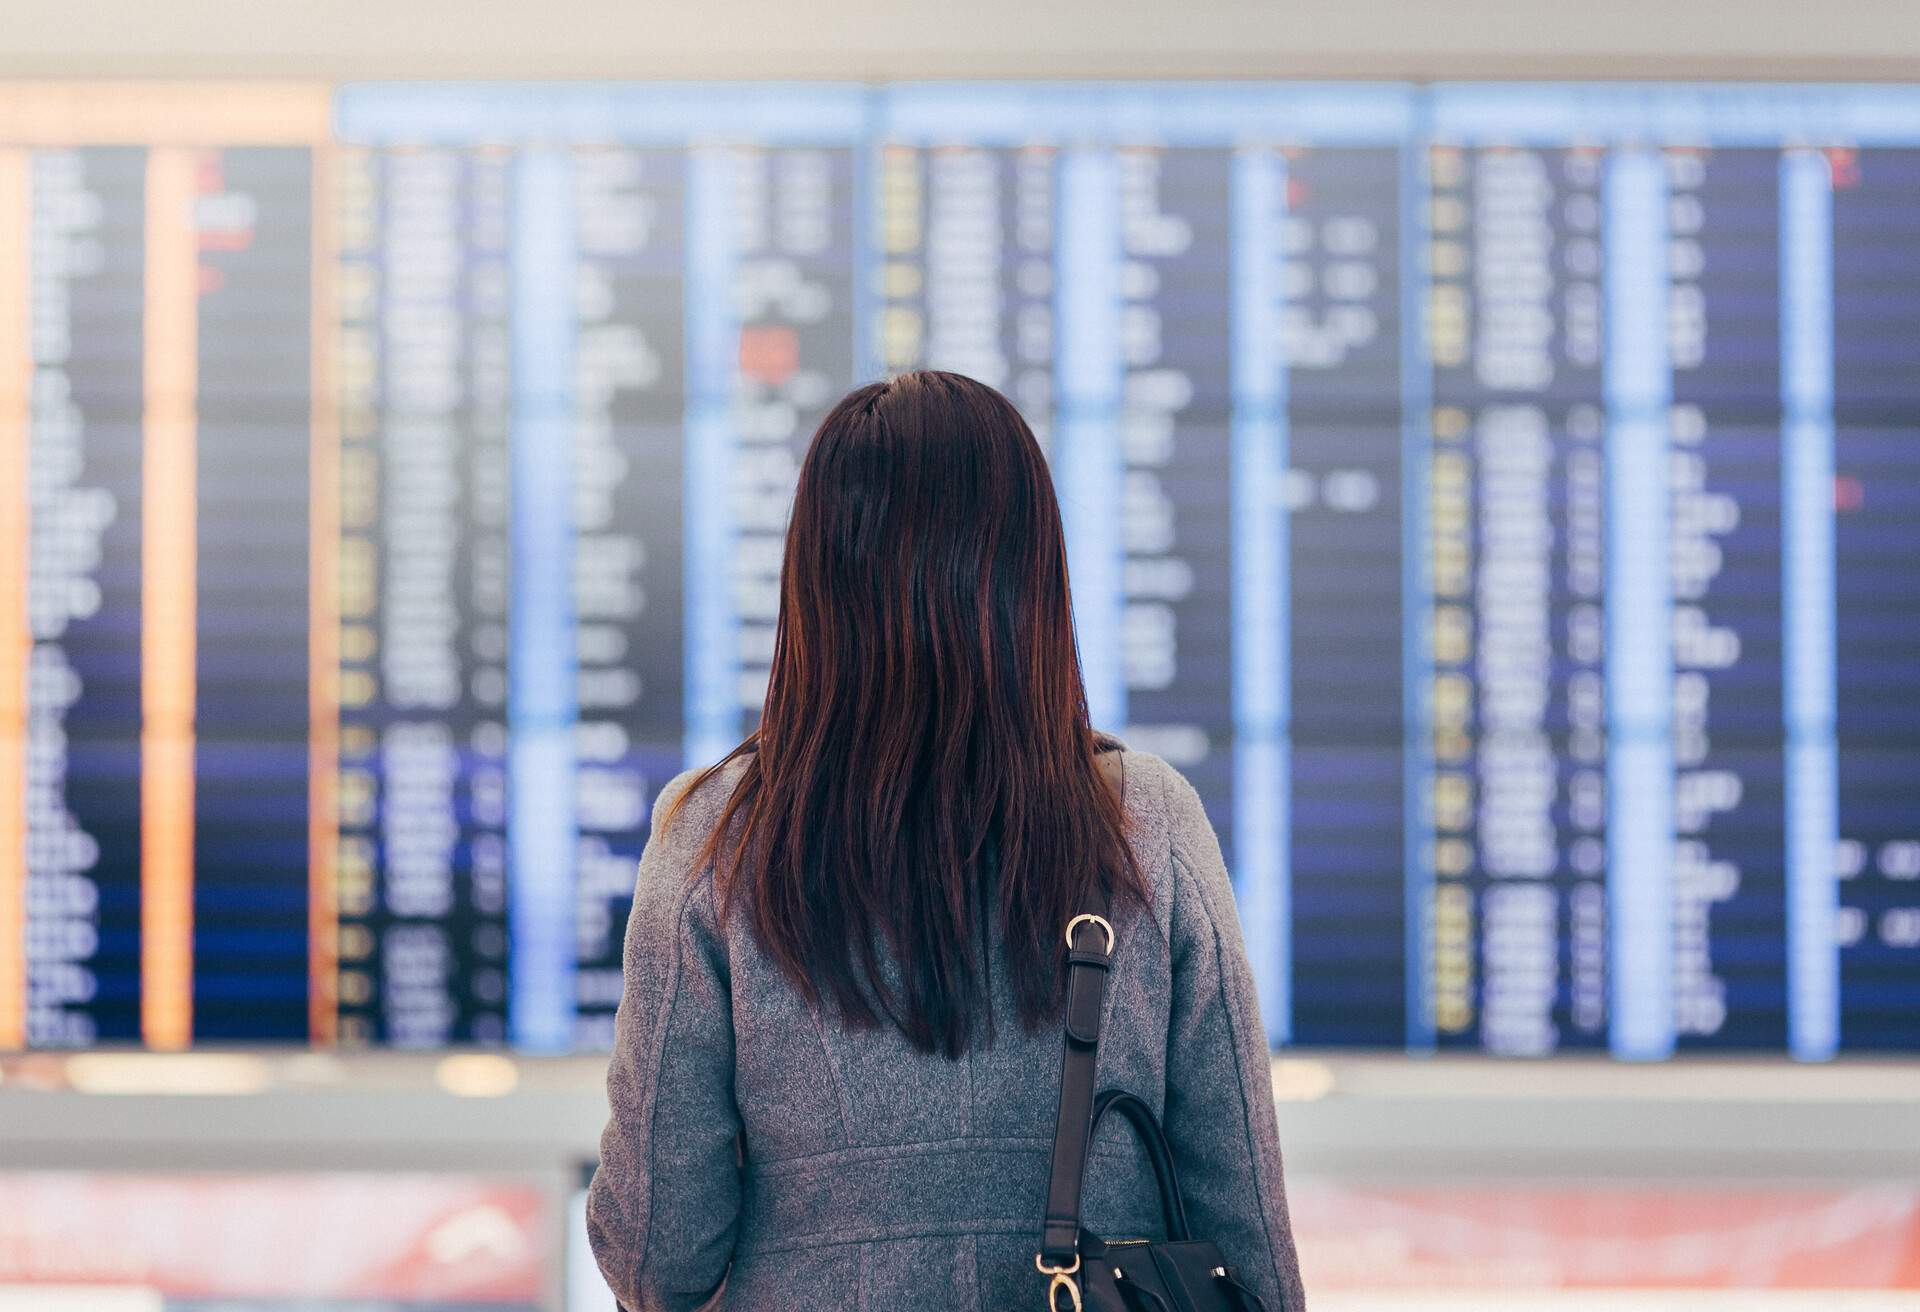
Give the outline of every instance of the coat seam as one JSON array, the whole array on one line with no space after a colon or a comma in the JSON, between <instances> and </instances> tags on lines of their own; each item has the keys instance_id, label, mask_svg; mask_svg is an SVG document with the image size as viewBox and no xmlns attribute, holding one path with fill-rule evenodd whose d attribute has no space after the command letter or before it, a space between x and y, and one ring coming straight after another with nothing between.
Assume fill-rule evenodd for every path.
<instances>
[{"instance_id":1,"label":"coat seam","mask_svg":"<svg viewBox=\"0 0 1920 1312\"><path fill-rule=\"evenodd\" d=\"M746 1254L757 1257L772 1253L855 1247L864 1249L870 1245L900 1243L933 1238L975 1237L1023 1234L1038 1228L1028 1217L982 1217L927 1226L892 1229L884 1226L870 1227L844 1235L831 1231L813 1232L742 1250Z\"/></svg>"},{"instance_id":2,"label":"coat seam","mask_svg":"<svg viewBox=\"0 0 1920 1312\"><path fill-rule=\"evenodd\" d=\"M852 1116L851 1108L837 1064L834 1059L819 1009L811 1002L804 1002L812 1022L829 1082L833 1088L841 1124L841 1139L844 1146L853 1147L851 1130Z\"/></svg>"},{"instance_id":3,"label":"coat seam","mask_svg":"<svg viewBox=\"0 0 1920 1312\"><path fill-rule=\"evenodd\" d=\"M1212 938L1218 994L1227 1023L1229 1046L1236 1073L1236 1085L1241 1099L1242 1129L1248 1155L1249 1171L1255 1186L1254 1204L1259 1214L1259 1229L1269 1265L1278 1278L1280 1270L1279 1256L1272 1237L1272 1221L1267 1204L1267 1191L1270 1183L1264 1179L1264 1164L1253 1126L1253 1116L1247 1093L1248 1074L1242 1059L1240 1018L1226 987L1225 946L1218 924L1205 900L1205 892L1190 864L1178 851L1170 849L1177 874L1183 874L1194 885L1197 901ZM1280 1290L1285 1293L1285 1281L1280 1280Z\"/></svg>"},{"instance_id":4,"label":"coat seam","mask_svg":"<svg viewBox=\"0 0 1920 1312\"><path fill-rule=\"evenodd\" d=\"M1033 1136L1013 1138L961 1138L896 1145L850 1147L749 1163L748 1173L755 1178L783 1177L843 1165L892 1162L923 1157L968 1156L980 1153L1044 1153L1050 1149L1050 1137ZM1097 1154L1131 1158L1131 1150L1097 1145L1090 1150ZM841 1158L837 1163L822 1159Z\"/></svg>"},{"instance_id":5,"label":"coat seam","mask_svg":"<svg viewBox=\"0 0 1920 1312\"><path fill-rule=\"evenodd\" d=\"M679 1001L686 948L686 931L694 896L703 881L695 878L682 892L674 917L674 953L665 989L665 1003L657 1026L647 1083L648 1119L646 1160L651 1177L657 1154L657 1125L660 1103L658 1087L665 1049ZM642 1279L651 1250L651 1227L654 1214L653 1184L650 1179L645 1196L645 1213L639 1226L640 1244L634 1269L634 1287L636 1291L643 1289Z\"/></svg>"}]
</instances>

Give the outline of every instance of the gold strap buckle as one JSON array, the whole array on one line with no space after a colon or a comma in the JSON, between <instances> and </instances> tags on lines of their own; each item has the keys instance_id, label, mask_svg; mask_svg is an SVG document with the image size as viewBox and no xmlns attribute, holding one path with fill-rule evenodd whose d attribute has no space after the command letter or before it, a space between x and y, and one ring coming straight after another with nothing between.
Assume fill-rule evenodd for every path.
<instances>
[{"instance_id":1,"label":"gold strap buckle","mask_svg":"<svg viewBox=\"0 0 1920 1312\"><path fill-rule=\"evenodd\" d=\"M1042 1254L1036 1254L1035 1259L1036 1266L1040 1273L1051 1277L1047 1292L1047 1312L1058 1312L1056 1292L1064 1287L1069 1296L1071 1312L1083 1312L1080 1289L1073 1277L1081 1268L1081 1258L1077 1253L1070 1266L1047 1265Z\"/></svg>"},{"instance_id":2,"label":"gold strap buckle","mask_svg":"<svg viewBox=\"0 0 1920 1312\"><path fill-rule=\"evenodd\" d=\"M1065 932L1066 945L1070 951L1074 950L1074 932L1082 923L1090 923L1099 927L1105 933L1106 953L1111 958L1115 943L1115 935L1111 923L1104 917L1090 913L1083 913L1073 917L1068 923Z\"/></svg>"}]
</instances>

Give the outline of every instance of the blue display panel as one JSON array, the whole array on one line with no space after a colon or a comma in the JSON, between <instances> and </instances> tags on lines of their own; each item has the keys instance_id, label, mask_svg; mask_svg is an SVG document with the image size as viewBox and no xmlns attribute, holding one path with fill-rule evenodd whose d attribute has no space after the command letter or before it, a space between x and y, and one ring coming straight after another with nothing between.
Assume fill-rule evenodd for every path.
<instances>
[{"instance_id":1,"label":"blue display panel","mask_svg":"<svg viewBox=\"0 0 1920 1312\"><path fill-rule=\"evenodd\" d=\"M178 121L180 104L155 106L100 92L90 136L70 143L20 120L17 92L0 117L0 534L0 1047L304 1037L309 1013L309 432L313 402L314 152L298 127L235 123L232 136ZM310 92L282 118L324 124L324 102Z\"/></svg>"},{"instance_id":2,"label":"blue display panel","mask_svg":"<svg viewBox=\"0 0 1920 1312\"><path fill-rule=\"evenodd\" d=\"M1920 575L1920 376L1913 371L1920 360L1920 260L1910 239L1920 149L1871 145L1830 157L1831 194L1805 184L1808 228L1831 227L1826 286L1809 290L1810 316L1830 312L1832 374L1807 381L1802 484L1834 474L1832 513L1802 529L1809 559L1796 563L1831 614L1805 617L1804 683L1795 690L1804 730L1813 741L1822 712L1835 730L1827 755L1802 762L1801 771L1825 799L1837 795L1837 917L1839 1042L1849 1048L1912 1049L1920 1037L1920 724L1920 607L1914 601ZM1818 408L1820 383L1831 386L1824 415ZM1823 557L1835 563L1830 578L1818 570Z\"/></svg>"},{"instance_id":3,"label":"blue display panel","mask_svg":"<svg viewBox=\"0 0 1920 1312\"><path fill-rule=\"evenodd\" d=\"M1403 171L1414 105L1403 88L1039 88L896 88L881 119L882 361L886 368L944 367L984 377L1020 402L1050 452L1066 523L1083 664L1095 721L1178 765L1198 787L1227 851L1274 1041L1402 1043L1406 1037L1403 857L1402 472ZM1295 555L1296 533L1317 549Z\"/></svg>"},{"instance_id":4,"label":"blue display panel","mask_svg":"<svg viewBox=\"0 0 1920 1312\"><path fill-rule=\"evenodd\" d=\"M1437 1014L1442 1041L1522 1053L1589 1044L1641 1059L1699 1046L1781 1049L1812 1059L1887 1037L1889 1015L1849 1019L1874 991L1839 984L1850 962L1880 985L1882 1005L1914 1001L1915 956L1889 950L1874 863L1898 863L1899 821L1848 842L1837 826L1882 778L1883 798L1904 788L1835 735L1836 707L1872 705L1867 678L1835 665L1836 588L1873 608L1904 609L1834 535L1850 486L1835 476L1835 393L1865 400L1893 376L1833 333L1850 315L1835 299L1835 265L1866 258L1870 244L1835 227L1835 178L1854 178L1852 142L1912 138L1917 104L1909 91L1818 88L1443 87L1433 97L1435 213L1460 218L1477 236L1471 250L1433 249L1460 274L1436 273L1436 514L1458 530L1435 562L1436 593L1478 585L1473 606L1436 599L1436 643L1457 658L1436 681ZM1447 324L1481 354L1453 385L1469 406L1448 410ZM1882 743L1901 731L1869 714Z\"/></svg>"},{"instance_id":5,"label":"blue display panel","mask_svg":"<svg viewBox=\"0 0 1920 1312\"><path fill-rule=\"evenodd\" d=\"M343 713L342 777L365 806L342 826L342 845L364 853L375 882L342 952L347 1038L409 1044L506 1041L548 1051L610 1042L627 903L654 796L688 762L717 759L752 726L771 656L781 542L799 460L819 417L855 381L855 182L866 93L848 88L540 87L354 87L337 107L350 186L363 201L341 255L369 295L347 314L348 333L364 333L365 394L347 397L348 503L368 512L347 530L379 576L346 668L370 695Z\"/></svg>"},{"instance_id":6,"label":"blue display panel","mask_svg":"<svg viewBox=\"0 0 1920 1312\"><path fill-rule=\"evenodd\" d=\"M314 159L311 150L261 146L230 148L200 160L197 404L196 701L194 759L193 1033L211 1042L254 1041L300 1034L309 1021L309 627L310 463Z\"/></svg>"},{"instance_id":7,"label":"blue display panel","mask_svg":"<svg viewBox=\"0 0 1920 1312\"><path fill-rule=\"evenodd\" d=\"M507 998L507 667L513 497L508 217L512 182L505 157L434 150L383 153L350 149L339 161L336 182L341 208L341 656L339 868L340 1034L348 1042L373 1038L413 1045L504 1039Z\"/></svg>"},{"instance_id":8,"label":"blue display panel","mask_svg":"<svg viewBox=\"0 0 1920 1312\"><path fill-rule=\"evenodd\" d=\"M141 1001L140 738L142 707L140 632L143 457L140 324L127 313L140 302L145 270L145 151L135 146L35 152L28 162L30 328L36 333L25 445L27 468L45 471L30 492L26 602L32 640L22 745L30 753L23 839L46 900L23 933L24 1039L34 1045L69 1046L138 1039Z\"/></svg>"},{"instance_id":9,"label":"blue display panel","mask_svg":"<svg viewBox=\"0 0 1920 1312\"><path fill-rule=\"evenodd\" d=\"M820 416L851 385L918 366L958 369L1006 391L1040 436L1062 501L1088 696L1098 724L1175 763L1197 786L1223 844L1274 1043L1656 1058L1710 1048L1794 1054L1920 1049L1920 99L1912 87L1304 84L578 85L352 85L335 96L332 139L186 150L0 139L1 234L0 343L28 358L0 378L0 510L0 835L0 1044L273 1039L591 1049L609 1042L632 873L662 783L729 750L754 726L772 653L784 528L800 460ZM173 390L193 398L193 446L179 446Z\"/></svg>"}]
</instances>

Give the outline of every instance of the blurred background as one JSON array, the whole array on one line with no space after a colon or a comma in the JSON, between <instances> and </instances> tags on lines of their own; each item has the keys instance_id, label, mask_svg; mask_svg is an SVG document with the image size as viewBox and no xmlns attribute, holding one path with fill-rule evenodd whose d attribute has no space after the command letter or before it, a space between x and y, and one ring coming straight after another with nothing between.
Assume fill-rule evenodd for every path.
<instances>
[{"instance_id":1,"label":"blurred background","mask_svg":"<svg viewBox=\"0 0 1920 1312\"><path fill-rule=\"evenodd\" d=\"M922 365L970 372L1013 396L1047 447L1062 498L1094 717L1189 774L1221 833L1260 983L1304 1274L1317 1309L1883 1309L1920 1307L1920 13L1904 5L1451 3L975 4L313 4L13 2L0 46L0 1311L609 1312L581 1232L634 863L658 787L740 739L763 692L787 499L812 425L854 383Z\"/></svg>"}]
</instances>

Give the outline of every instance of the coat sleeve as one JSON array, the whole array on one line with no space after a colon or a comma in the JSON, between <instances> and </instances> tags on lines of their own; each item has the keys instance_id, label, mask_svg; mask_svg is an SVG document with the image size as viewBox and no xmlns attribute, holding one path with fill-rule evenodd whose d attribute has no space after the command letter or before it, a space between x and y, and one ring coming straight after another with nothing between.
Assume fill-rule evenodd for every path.
<instances>
[{"instance_id":1,"label":"coat sleeve","mask_svg":"<svg viewBox=\"0 0 1920 1312\"><path fill-rule=\"evenodd\" d=\"M624 992L618 1008L608 1079L610 1118L601 1139L599 1164L588 1193L587 1222L591 1247L608 1284L627 1312L690 1312L706 1303L722 1283L732 1255L741 1203L737 1142L741 1126L734 1098L734 1045L727 959L714 910L713 881L690 870L690 853L697 844L681 834L662 835L660 823L678 788L669 784L655 806L655 822L640 869L624 944ZM675 819L675 830L696 830L692 814Z\"/></svg>"},{"instance_id":2,"label":"coat sleeve","mask_svg":"<svg viewBox=\"0 0 1920 1312\"><path fill-rule=\"evenodd\" d=\"M1170 939L1173 979L1167 1059L1168 1085L1164 1119L1194 1235L1216 1241L1230 1266L1277 1311L1298 1312L1306 1306L1287 1210L1267 1042L1229 880L1218 843L1197 794L1184 779L1169 770L1167 799L1174 892Z\"/></svg>"}]
</instances>

